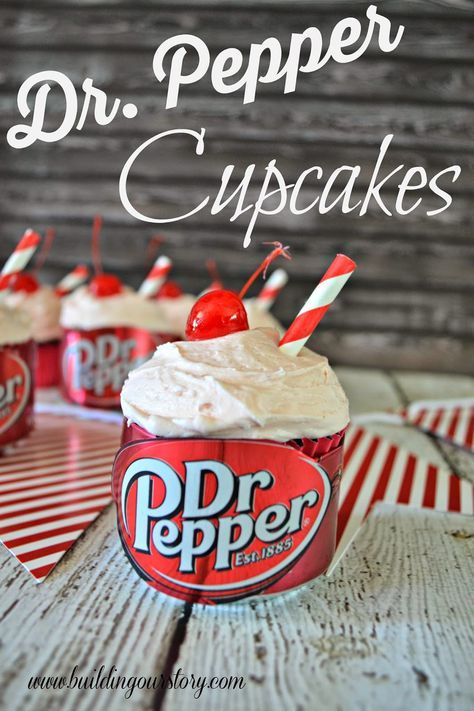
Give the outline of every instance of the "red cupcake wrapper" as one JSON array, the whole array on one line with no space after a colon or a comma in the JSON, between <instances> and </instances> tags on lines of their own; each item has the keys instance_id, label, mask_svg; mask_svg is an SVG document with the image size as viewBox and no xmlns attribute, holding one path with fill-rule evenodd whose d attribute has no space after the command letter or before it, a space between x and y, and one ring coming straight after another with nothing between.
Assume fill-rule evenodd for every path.
<instances>
[{"instance_id":1,"label":"red cupcake wrapper","mask_svg":"<svg viewBox=\"0 0 474 711\"><path fill-rule=\"evenodd\" d=\"M153 354L157 346L176 338L168 334L152 333L144 329L129 327L115 327L90 330L65 329L60 351L60 375L62 391L65 398L77 404L90 407L111 408L119 408L121 388L130 371L149 359Z\"/></svg>"},{"instance_id":2,"label":"red cupcake wrapper","mask_svg":"<svg viewBox=\"0 0 474 711\"><path fill-rule=\"evenodd\" d=\"M33 427L34 385L34 376L36 347L34 342L31 340L24 343L5 345L0 346L0 447L10 444L27 435Z\"/></svg>"},{"instance_id":3,"label":"red cupcake wrapper","mask_svg":"<svg viewBox=\"0 0 474 711\"><path fill-rule=\"evenodd\" d=\"M35 381L36 387L41 388L51 387L59 385L60 379L60 340L37 343L37 354L35 374Z\"/></svg>"},{"instance_id":4,"label":"red cupcake wrapper","mask_svg":"<svg viewBox=\"0 0 474 711\"><path fill-rule=\"evenodd\" d=\"M112 487L118 511L118 527L124 549L133 567L151 586L169 595L193 602L215 604L285 592L309 582L327 570L335 549L339 484L342 471L343 432L317 440L295 440L288 443L260 440L174 439L157 438L136 425L124 425L123 444L114 463Z\"/></svg>"},{"instance_id":5,"label":"red cupcake wrapper","mask_svg":"<svg viewBox=\"0 0 474 711\"><path fill-rule=\"evenodd\" d=\"M285 443L306 455L312 458L317 459L335 449L342 443L347 427L333 435L321 437L316 439L305 438L290 440ZM128 423L125 419L123 424L121 442L122 446L130 442L151 439L170 439L168 438L161 438L148 432L148 431L137 424L132 422ZM264 441L273 442L273 440L257 440Z\"/></svg>"}]
</instances>

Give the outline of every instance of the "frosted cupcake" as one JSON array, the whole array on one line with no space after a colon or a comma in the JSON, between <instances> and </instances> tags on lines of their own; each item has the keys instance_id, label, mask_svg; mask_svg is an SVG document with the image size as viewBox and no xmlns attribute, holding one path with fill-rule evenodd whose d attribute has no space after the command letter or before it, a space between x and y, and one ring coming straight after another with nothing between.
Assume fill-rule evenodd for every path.
<instances>
[{"instance_id":1,"label":"frosted cupcake","mask_svg":"<svg viewBox=\"0 0 474 711\"><path fill-rule=\"evenodd\" d=\"M167 594L192 602L215 604L288 591L309 582L327 570L335 550L338 495L342 466L344 432L349 420L348 401L327 359L303 347L319 321L356 266L345 254L337 256L283 337L274 329L250 329L242 297L256 276L252 276L239 295L222 289L202 295L193 306L186 325L187 342L167 344L158 348L151 360L132 372L124 385L121 400L125 421L121 448L113 465L112 488L118 511L118 528L126 554L137 572L152 586ZM279 244L263 265L285 249Z\"/></svg>"},{"instance_id":2,"label":"frosted cupcake","mask_svg":"<svg viewBox=\"0 0 474 711\"><path fill-rule=\"evenodd\" d=\"M273 329L250 329L211 339L170 343L159 347L150 360L131 373L123 388L121 402L125 420L122 447L114 464L113 491L118 510L118 527L124 548L136 571L154 588L180 599L207 604L236 601L260 595L270 595L296 588L322 574L328 567L335 549L337 503L342 464L343 435L349 420L347 399L326 358L305 349L298 358L289 357L278 349L279 334Z\"/></svg>"},{"instance_id":3,"label":"frosted cupcake","mask_svg":"<svg viewBox=\"0 0 474 711\"><path fill-rule=\"evenodd\" d=\"M62 347L61 370L63 390L66 397L79 404L98 407L118 407L121 387L129 371L149 358L158 345L169 339L163 335L166 328L166 322L156 305L124 285L113 275L102 274L95 277L88 286L80 288L63 300L61 319L64 335Z\"/></svg>"},{"instance_id":4,"label":"frosted cupcake","mask_svg":"<svg viewBox=\"0 0 474 711\"><path fill-rule=\"evenodd\" d=\"M40 284L32 274L20 273L10 283L11 292L6 299L8 304L15 307L20 307L29 315L32 326L32 335L37 344L36 386L41 388L59 384L59 348L62 335L62 329L60 325L61 299L53 287Z\"/></svg>"}]
</instances>

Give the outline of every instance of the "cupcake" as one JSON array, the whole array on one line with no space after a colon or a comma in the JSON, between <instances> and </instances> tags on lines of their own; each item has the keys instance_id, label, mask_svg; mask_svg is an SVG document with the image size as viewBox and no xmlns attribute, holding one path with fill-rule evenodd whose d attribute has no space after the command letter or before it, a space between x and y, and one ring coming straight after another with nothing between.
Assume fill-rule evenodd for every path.
<instances>
[{"instance_id":1,"label":"cupcake","mask_svg":"<svg viewBox=\"0 0 474 711\"><path fill-rule=\"evenodd\" d=\"M190 601L211 604L285 592L308 582L327 570L335 545L338 488L341 473L343 435L349 419L347 398L326 358L304 348L297 358L285 354L278 346L280 336L275 329L249 329L236 326L234 332L212 338L160 345L151 359L130 373L120 396L124 416L123 445L114 463L113 491L118 511L118 528L124 548L134 568L150 585L170 595Z\"/></svg>"},{"instance_id":2,"label":"cupcake","mask_svg":"<svg viewBox=\"0 0 474 711\"><path fill-rule=\"evenodd\" d=\"M64 330L61 360L61 372L63 393L68 399L78 404L95 407L115 407L119 405L121 387L129 371L149 358L158 345L170 339L163 334L166 330L166 322L158 306L124 285L114 275L100 274L94 278L88 286L81 287L63 300L61 323Z\"/></svg>"},{"instance_id":3,"label":"cupcake","mask_svg":"<svg viewBox=\"0 0 474 711\"><path fill-rule=\"evenodd\" d=\"M37 387L47 387L59 384L59 350L62 333L60 323L61 300L53 287L40 284L32 274L20 273L13 278L10 284L11 291L6 300L8 304L14 307L21 307L30 316L32 327L32 335L37 345L37 354L35 380Z\"/></svg>"},{"instance_id":4,"label":"cupcake","mask_svg":"<svg viewBox=\"0 0 474 711\"><path fill-rule=\"evenodd\" d=\"M34 370L35 362L35 346L32 336L31 320L27 313L18 308L14 308L0 302L0 447L11 443L28 434L33 425Z\"/></svg>"}]
</instances>

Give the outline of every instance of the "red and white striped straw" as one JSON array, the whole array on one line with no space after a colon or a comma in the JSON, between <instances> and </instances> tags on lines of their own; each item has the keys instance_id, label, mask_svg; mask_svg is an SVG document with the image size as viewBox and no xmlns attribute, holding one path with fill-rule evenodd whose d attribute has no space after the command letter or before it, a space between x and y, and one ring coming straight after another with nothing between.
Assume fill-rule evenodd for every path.
<instances>
[{"instance_id":1,"label":"red and white striped straw","mask_svg":"<svg viewBox=\"0 0 474 711\"><path fill-rule=\"evenodd\" d=\"M338 254L280 341L279 346L282 351L291 356L297 356L337 296L356 268L355 262L343 254Z\"/></svg>"},{"instance_id":2,"label":"red and white striped straw","mask_svg":"<svg viewBox=\"0 0 474 711\"><path fill-rule=\"evenodd\" d=\"M283 269L276 269L265 283L256 300L259 307L265 311L269 311L282 290L288 281L288 273Z\"/></svg>"},{"instance_id":3,"label":"red and white striped straw","mask_svg":"<svg viewBox=\"0 0 474 711\"><path fill-rule=\"evenodd\" d=\"M156 295L159 290L166 280L172 267L172 262L167 256L160 256L156 261L148 275L138 290L139 293L146 298L150 298Z\"/></svg>"},{"instance_id":4,"label":"red and white striped straw","mask_svg":"<svg viewBox=\"0 0 474 711\"><path fill-rule=\"evenodd\" d=\"M56 287L55 291L58 296L62 297L70 293L88 280L89 272L87 265L78 265L60 281Z\"/></svg>"},{"instance_id":5,"label":"red and white striped straw","mask_svg":"<svg viewBox=\"0 0 474 711\"><path fill-rule=\"evenodd\" d=\"M6 261L0 274L0 292L8 290L9 277L24 270L28 263L31 259L40 243L41 239L39 234L30 229L26 231L11 255Z\"/></svg>"}]
</instances>

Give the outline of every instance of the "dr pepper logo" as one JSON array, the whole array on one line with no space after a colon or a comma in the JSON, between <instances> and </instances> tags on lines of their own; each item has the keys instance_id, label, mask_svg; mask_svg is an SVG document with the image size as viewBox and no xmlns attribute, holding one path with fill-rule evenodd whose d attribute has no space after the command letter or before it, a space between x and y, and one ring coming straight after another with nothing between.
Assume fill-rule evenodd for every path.
<instances>
[{"instance_id":1,"label":"dr pepper logo","mask_svg":"<svg viewBox=\"0 0 474 711\"><path fill-rule=\"evenodd\" d=\"M114 464L113 491L117 506L119 531L126 553L139 574L155 587L169 594L192 601L213 602L238 599L262 591L282 578L300 558L314 540L327 511L331 497L331 482L326 470L315 461L289 446L275 443L244 440L156 440L132 442L121 449Z\"/></svg>"},{"instance_id":2,"label":"dr pepper logo","mask_svg":"<svg viewBox=\"0 0 474 711\"><path fill-rule=\"evenodd\" d=\"M67 330L63 341L62 360L63 381L69 397L74 400L93 405L118 405L121 388L129 372L147 360L153 353L158 344L157 338L145 330L125 327L118 327L114 329L99 329L86 332Z\"/></svg>"},{"instance_id":3,"label":"dr pepper logo","mask_svg":"<svg viewBox=\"0 0 474 711\"><path fill-rule=\"evenodd\" d=\"M0 434L6 432L20 417L28 404L31 392L31 374L28 366L19 355L10 351L2 349L0 353Z\"/></svg>"}]
</instances>

